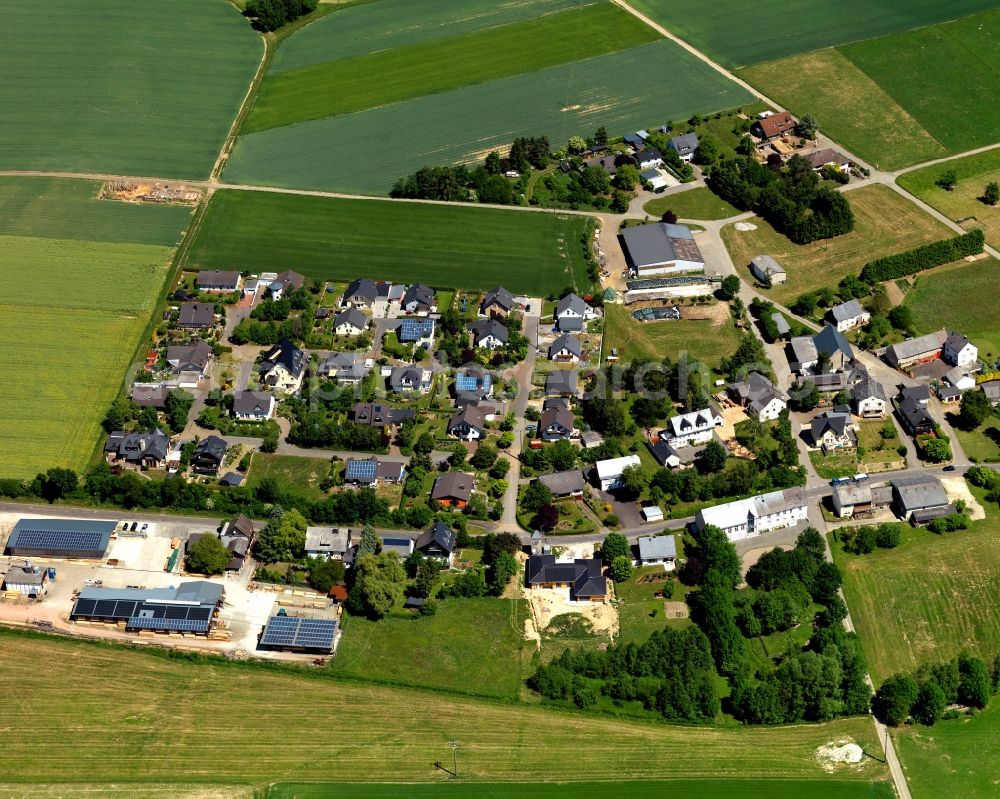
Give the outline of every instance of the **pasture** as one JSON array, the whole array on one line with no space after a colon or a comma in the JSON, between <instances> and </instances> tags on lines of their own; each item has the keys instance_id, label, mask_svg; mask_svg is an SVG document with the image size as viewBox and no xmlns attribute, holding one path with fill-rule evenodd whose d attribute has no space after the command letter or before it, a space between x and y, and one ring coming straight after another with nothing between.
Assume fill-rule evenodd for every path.
<instances>
[{"instance_id":1,"label":"pasture","mask_svg":"<svg viewBox=\"0 0 1000 799\"><path fill-rule=\"evenodd\" d=\"M881 185L871 185L846 193L856 218L856 228L848 234L803 245L793 243L760 218L749 220L757 229L750 231L738 231L732 224L723 229L722 237L741 276L751 282L755 280L749 270L750 259L761 254L771 254L787 271L788 281L764 292L778 302L786 305L803 293L826 286L835 287L842 278L849 274L858 274L866 262L876 258L900 252L954 235L950 230L888 187Z\"/></svg>"},{"instance_id":2,"label":"pasture","mask_svg":"<svg viewBox=\"0 0 1000 799\"><path fill-rule=\"evenodd\" d=\"M993 7L995 3L988 0L960 0L945 4L931 0L889 0L875 4L859 0L766 0L756 3L748 3L741 0L708 0L698 4L697 13L671 0L633 0L633 6L729 68L746 66L803 52L894 33L957 18Z\"/></svg>"},{"instance_id":3,"label":"pasture","mask_svg":"<svg viewBox=\"0 0 1000 799\"><path fill-rule=\"evenodd\" d=\"M429 164L467 163L481 159L492 149L506 150L515 137L546 135L554 146L561 146L571 135L589 135L603 124L610 131L622 131L728 109L750 102L753 96L667 39L571 63L407 100L387 106L252 133L239 137L224 175L229 182L358 193L386 193L399 178Z\"/></svg>"},{"instance_id":4,"label":"pasture","mask_svg":"<svg viewBox=\"0 0 1000 799\"><path fill-rule=\"evenodd\" d=\"M904 530L902 543L896 549L878 550L868 555L854 556L843 552L839 543L831 540L834 559L843 573L845 597L857 631L863 643L871 673L876 686L892 673L914 670L919 664L953 658L964 649L990 659L1000 647L1000 511L995 504L986 503L987 519L973 522L968 530L938 536L922 528ZM983 494L973 489L980 502Z\"/></svg>"},{"instance_id":5,"label":"pasture","mask_svg":"<svg viewBox=\"0 0 1000 799\"><path fill-rule=\"evenodd\" d=\"M652 29L616 5L604 2L451 38L409 45L278 73L264 79L243 129L246 133L369 109L462 86L472 85L618 51L659 38Z\"/></svg>"},{"instance_id":6,"label":"pasture","mask_svg":"<svg viewBox=\"0 0 1000 799\"><path fill-rule=\"evenodd\" d=\"M996 775L1000 772L1000 760L995 743L1000 737L1000 702L995 697L990 706L974 717L939 723L931 727L915 725L893 730L893 737L912 796L916 799L937 799L944 796L960 796L964 799L992 799L997 793Z\"/></svg>"},{"instance_id":7,"label":"pasture","mask_svg":"<svg viewBox=\"0 0 1000 799\"><path fill-rule=\"evenodd\" d=\"M895 169L911 163L926 161L948 155L948 150L886 92L878 83L863 72L838 49L833 48L797 55L739 70L739 76L799 115L812 112L819 119L823 132L874 167L882 169Z\"/></svg>"},{"instance_id":8,"label":"pasture","mask_svg":"<svg viewBox=\"0 0 1000 799\"><path fill-rule=\"evenodd\" d=\"M618 349L620 359L626 363L637 358L661 359L665 357L675 360L683 353L713 368L718 366L722 357L730 355L736 350L738 338L726 305L705 306L712 318L667 321L639 322L631 317L631 308L616 304L605 306L605 332L604 351L605 357L613 347ZM692 312L703 310L695 307Z\"/></svg>"},{"instance_id":9,"label":"pasture","mask_svg":"<svg viewBox=\"0 0 1000 799\"><path fill-rule=\"evenodd\" d=\"M139 339L149 320L168 272L172 248L190 217L189 208L137 206L94 200L99 185L93 182L23 178L0 178L0 266L7 288L0 306L0 360L18 379L9 382L0 400L0 475L25 479L53 465L83 469L97 442L101 418L123 381Z\"/></svg>"},{"instance_id":10,"label":"pasture","mask_svg":"<svg viewBox=\"0 0 1000 799\"><path fill-rule=\"evenodd\" d=\"M175 0L169 3L137 3L126 0L97 0L84 4L71 0L52 0L40 7L11 0L0 0L0 46L4 52L5 76L0 82L0 104L4 108L3 146L0 150L0 170L51 170L191 178L207 177L239 108L263 51L260 38L232 6L222 0Z\"/></svg>"},{"instance_id":11,"label":"pasture","mask_svg":"<svg viewBox=\"0 0 1000 799\"><path fill-rule=\"evenodd\" d=\"M530 673L530 661L534 649L524 641L524 623L528 610L523 600L481 598L441 600L436 615L428 617L406 614L373 622L361 617L347 618L337 655L330 664L333 673L340 676L380 681L392 684L515 700L520 696L523 681Z\"/></svg>"},{"instance_id":12,"label":"pasture","mask_svg":"<svg viewBox=\"0 0 1000 799\"><path fill-rule=\"evenodd\" d=\"M237 191L219 191L214 195L187 258L186 268L277 270L293 268L305 275L325 280L348 281L360 276L474 290L487 290L501 283L511 290L541 297L569 285L588 286L582 239L586 228L587 217L484 208L386 201L334 199Z\"/></svg>"},{"instance_id":13,"label":"pasture","mask_svg":"<svg viewBox=\"0 0 1000 799\"><path fill-rule=\"evenodd\" d=\"M808 780L817 785L886 779L885 767L873 760L827 773L815 759L816 747L850 735L869 751L877 751L876 734L869 718L771 728L684 727L583 714L333 678L325 670L264 668L220 660L198 663L68 639L42 637L3 630L0 678L15 702L6 703L5 772L0 781L5 796L146 795L144 785L170 783L174 789L159 796L232 796L275 781L302 780L353 782L371 780L430 783L443 779L432 763L450 758L449 740L460 740L463 780L484 782L602 780L612 774L633 779ZM61 731L38 745L38 727ZM240 751L241 757L219 757L225 751Z\"/></svg>"},{"instance_id":14,"label":"pasture","mask_svg":"<svg viewBox=\"0 0 1000 799\"><path fill-rule=\"evenodd\" d=\"M903 174L896 179L899 185L954 221L968 221L983 227L987 243L1000 248L1000 205L990 206L981 201L986 185L991 182L1000 182L1000 148L945 162ZM950 192L936 185L937 180L947 171L954 171L958 179L957 184Z\"/></svg>"},{"instance_id":15,"label":"pasture","mask_svg":"<svg viewBox=\"0 0 1000 799\"><path fill-rule=\"evenodd\" d=\"M960 262L917 275L913 287L907 292L904 303L912 309L918 331L922 333L931 332L945 327L961 331L975 343L984 359L991 361L1000 356L1000 318L996 311L996 299L1000 292L1000 262L990 257L972 263Z\"/></svg>"},{"instance_id":16,"label":"pasture","mask_svg":"<svg viewBox=\"0 0 1000 799\"><path fill-rule=\"evenodd\" d=\"M679 219L700 220L698 221L727 219L742 212L705 187L698 187L674 194L653 199L644 204L643 209L646 214L659 218L668 210L674 212Z\"/></svg>"}]
</instances>

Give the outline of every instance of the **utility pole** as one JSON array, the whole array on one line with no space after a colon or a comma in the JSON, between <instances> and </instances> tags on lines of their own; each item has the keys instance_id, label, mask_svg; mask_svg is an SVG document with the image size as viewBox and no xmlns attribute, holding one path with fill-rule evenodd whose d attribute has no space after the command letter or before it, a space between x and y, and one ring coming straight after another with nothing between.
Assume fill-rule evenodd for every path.
<instances>
[{"instance_id":1,"label":"utility pole","mask_svg":"<svg viewBox=\"0 0 1000 799\"><path fill-rule=\"evenodd\" d=\"M453 739L450 743L450 745L453 751L454 770L453 773L455 777L459 777L458 776L457 753L459 745L458 741Z\"/></svg>"}]
</instances>

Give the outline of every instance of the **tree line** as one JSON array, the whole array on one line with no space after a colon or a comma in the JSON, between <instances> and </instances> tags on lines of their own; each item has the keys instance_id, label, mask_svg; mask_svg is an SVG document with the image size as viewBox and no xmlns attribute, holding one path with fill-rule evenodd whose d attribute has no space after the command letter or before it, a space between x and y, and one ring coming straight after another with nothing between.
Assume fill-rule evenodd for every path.
<instances>
[{"instance_id":1,"label":"tree line","mask_svg":"<svg viewBox=\"0 0 1000 799\"><path fill-rule=\"evenodd\" d=\"M863 268L860 274L860 280L870 285L879 282L901 278L973 255L981 254L984 244L984 232L978 228L966 233L948 239L928 244L903 252L870 261Z\"/></svg>"}]
</instances>

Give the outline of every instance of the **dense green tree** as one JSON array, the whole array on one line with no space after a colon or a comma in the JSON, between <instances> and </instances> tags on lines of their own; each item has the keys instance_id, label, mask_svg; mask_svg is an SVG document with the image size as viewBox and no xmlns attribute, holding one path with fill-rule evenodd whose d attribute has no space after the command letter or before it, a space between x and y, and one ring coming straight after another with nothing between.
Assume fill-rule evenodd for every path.
<instances>
[{"instance_id":1,"label":"dense green tree","mask_svg":"<svg viewBox=\"0 0 1000 799\"><path fill-rule=\"evenodd\" d=\"M813 115L806 113L796 122L795 131L799 136L809 139L815 139L818 131L818 123L816 119Z\"/></svg>"},{"instance_id":2,"label":"dense green tree","mask_svg":"<svg viewBox=\"0 0 1000 799\"><path fill-rule=\"evenodd\" d=\"M488 571L488 582L490 593L495 596L501 596L518 570L518 565L514 555L509 552L500 552L490 565Z\"/></svg>"},{"instance_id":3,"label":"dense green tree","mask_svg":"<svg viewBox=\"0 0 1000 799\"><path fill-rule=\"evenodd\" d=\"M623 164L617 168L616 173L612 181L614 187L623 191L628 192L633 191L640 178L639 169L631 164Z\"/></svg>"},{"instance_id":4,"label":"dense green tree","mask_svg":"<svg viewBox=\"0 0 1000 799\"><path fill-rule=\"evenodd\" d=\"M609 564L618 557L628 557L631 553L630 547L627 538L623 534L611 532L606 535L600 549L600 555L605 564Z\"/></svg>"},{"instance_id":5,"label":"dense green tree","mask_svg":"<svg viewBox=\"0 0 1000 799\"><path fill-rule=\"evenodd\" d=\"M481 441L475 452L469 460L470 464L477 469L484 470L488 469L496 462L498 455L496 447L487 441Z\"/></svg>"},{"instance_id":6,"label":"dense green tree","mask_svg":"<svg viewBox=\"0 0 1000 799\"><path fill-rule=\"evenodd\" d=\"M211 534L206 534L189 547L185 563L187 571L211 576L223 573L231 558L231 554L227 547L223 545L219 538Z\"/></svg>"},{"instance_id":7,"label":"dense green tree","mask_svg":"<svg viewBox=\"0 0 1000 799\"><path fill-rule=\"evenodd\" d=\"M367 554L375 555L381 545L380 541L374 529L370 525L365 525L363 529L356 548L356 557L360 557Z\"/></svg>"},{"instance_id":8,"label":"dense green tree","mask_svg":"<svg viewBox=\"0 0 1000 799\"><path fill-rule=\"evenodd\" d=\"M934 681L929 681L924 683L919 687L916 699L911 709L912 715L922 723L929 726L934 724L943 714L947 704L944 692L940 686Z\"/></svg>"},{"instance_id":9,"label":"dense green tree","mask_svg":"<svg viewBox=\"0 0 1000 799\"><path fill-rule=\"evenodd\" d=\"M620 491L626 495L635 498L640 497L649 484L649 477L641 465L636 464L625 467L622 471L620 480L621 484Z\"/></svg>"},{"instance_id":10,"label":"dense green tree","mask_svg":"<svg viewBox=\"0 0 1000 799\"><path fill-rule=\"evenodd\" d=\"M608 576L616 583L621 583L629 581L632 576L632 562L630 558L625 556L618 556L611 561L608 567Z\"/></svg>"},{"instance_id":11,"label":"dense green tree","mask_svg":"<svg viewBox=\"0 0 1000 799\"><path fill-rule=\"evenodd\" d=\"M973 430L981 426L992 413L992 404L981 389L965 391L961 398L959 422L964 429Z\"/></svg>"},{"instance_id":12,"label":"dense green tree","mask_svg":"<svg viewBox=\"0 0 1000 799\"><path fill-rule=\"evenodd\" d=\"M266 563L298 560L304 547L307 521L297 509L292 509L271 518L259 533L256 544L256 553L259 559Z\"/></svg>"},{"instance_id":13,"label":"dense green tree","mask_svg":"<svg viewBox=\"0 0 1000 799\"><path fill-rule=\"evenodd\" d=\"M738 295L741 287L741 283L740 278L735 275L729 275L723 279L720 285L720 296L725 300L730 300Z\"/></svg>"},{"instance_id":14,"label":"dense green tree","mask_svg":"<svg viewBox=\"0 0 1000 799\"><path fill-rule=\"evenodd\" d=\"M345 577L345 566L341 560L314 558L309 560L309 572L308 581L311 587L324 594L328 593L333 586L343 584Z\"/></svg>"},{"instance_id":15,"label":"dense green tree","mask_svg":"<svg viewBox=\"0 0 1000 799\"><path fill-rule=\"evenodd\" d=\"M1000 184L994 181L990 181L986 186L982 198L982 200L985 204L993 206L1000 202Z\"/></svg>"},{"instance_id":16,"label":"dense green tree","mask_svg":"<svg viewBox=\"0 0 1000 799\"><path fill-rule=\"evenodd\" d=\"M959 682L958 687L958 700L961 704L979 709L986 707L992 692L989 673L983 660L963 652L958 659Z\"/></svg>"},{"instance_id":17,"label":"dense green tree","mask_svg":"<svg viewBox=\"0 0 1000 799\"><path fill-rule=\"evenodd\" d=\"M699 457L699 465L702 471L706 473L712 473L721 471L725 466L728 455L728 450L718 441L714 439L706 444Z\"/></svg>"},{"instance_id":18,"label":"dense green tree","mask_svg":"<svg viewBox=\"0 0 1000 799\"><path fill-rule=\"evenodd\" d=\"M937 180L935 182L937 186L947 191L952 191L958 183L958 176L956 170L952 169L948 169L941 173Z\"/></svg>"},{"instance_id":19,"label":"dense green tree","mask_svg":"<svg viewBox=\"0 0 1000 799\"><path fill-rule=\"evenodd\" d=\"M699 137L698 146L695 151L693 159L694 163L704 167L712 165L719 159L720 149L718 142L712 135L704 134Z\"/></svg>"},{"instance_id":20,"label":"dense green tree","mask_svg":"<svg viewBox=\"0 0 1000 799\"><path fill-rule=\"evenodd\" d=\"M896 674L885 680L878 690L872 701L872 711L878 719L891 726L899 726L909 717L912 707L917 700L918 688L914 680L907 674Z\"/></svg>"},{"instance_id":21,"label":"dense green tree","mask_svg":"<svg viewBox=\"0 0 1000 799\"><path fill-rule=\"evenodd\" d=\"M522 498L521 505L524 510L530 512L535 512L543 506L551 503L553 499L552 491L537 479L529 484Z\"/></svg>"}]
</instances>

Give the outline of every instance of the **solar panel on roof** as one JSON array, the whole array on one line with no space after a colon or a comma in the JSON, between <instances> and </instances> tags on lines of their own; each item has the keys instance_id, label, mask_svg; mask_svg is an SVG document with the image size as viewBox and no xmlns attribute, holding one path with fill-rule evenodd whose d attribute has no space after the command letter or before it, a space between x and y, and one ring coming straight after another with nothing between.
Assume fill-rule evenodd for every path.
<instances>
[{"instance_id":1,"label":"solar panel on roof","mask_svg":"<svg viewBox=\"0 0 1000 799\"><path fill-rule=\"evenodd\" d=\"M269 619L260 640L260 647L284 647L331 651L338 622L328 619L314 619L283 616L276 616Z\"/></svg>"},{"instance_id":2,"label":"solar panel on roof","mask_svg":"<svg viewBox=\"0 0 1000 799\"><path fill-rule=\"evenodd\" d=\"M134 617L129 620L129 627L140 629L152 629L201 632L207 631L210 625L210 619L175 619L140 617Z\"/></svg>"},{"instance_id":3,"label":"solar panel on roof","mask_svg":"<svg viewBox=\"0 0 1000 799\"><path fill-rule=\"evenodd\" d=\"M101 533L86 531L57 531L35 530L17 530L7 546L13 547L39 549L62 550L102 550L104 537Z\"/></svg>"},{"instance_id":4,"label":"solar panel on roof","mask_svg":"<svg viewBox=\"0 0 1000 799\"><path fill-rule=\"evenodd\" d=\"M372 460L349 460L347 466L345 474L345 479L350 480L374 480L376 476L377 463Z\"/></svg>"},{"instance_id":5,"label":"solar panel on roof","mask_svg":"<svg viewBox=\"0 0 1000 799\"><path fill-rule=\"evenodd\" d=\"M92 615L96 604L96 600L86 599L79 599L74 610L74 614L87 616Z\"/></svg>"},{"instance_id":6,"label":"solar panel on roof","mask_svg":"<svg viewBox=\"0 0 1000 799\"><path fill-rule=\"evenodd\" d=\"M406 538L383 538L382 540L383 546L393 546L408 547L410 543L410 539Z\"/></svg>"}]
</instances>

